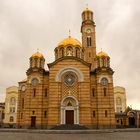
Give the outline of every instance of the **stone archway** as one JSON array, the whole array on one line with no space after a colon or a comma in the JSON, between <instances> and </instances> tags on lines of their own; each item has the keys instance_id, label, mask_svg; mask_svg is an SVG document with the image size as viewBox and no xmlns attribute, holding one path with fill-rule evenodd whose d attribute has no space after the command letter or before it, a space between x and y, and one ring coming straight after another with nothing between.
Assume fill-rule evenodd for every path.
<instances>
[{"instance_id":1,"label":"stone archway","mask_svg":"<svg viewBox=\"0 0 140 140\"><path fill-rule=\"evenodd\" d=\"M134 127L135 125L135 118L133 117L129 117L129 125L130 127Z\"/></svg>"},{"instance_id":2,"label":"stone archway","mask_svg":"<svg viewBox=\"0 0 140 140\"><path fill-rule=\"evenodd\" d=\"M73 96L66 96L61 102L61 124L79 124L79 104L77 99Z\"/></svg>"}]
</instances>

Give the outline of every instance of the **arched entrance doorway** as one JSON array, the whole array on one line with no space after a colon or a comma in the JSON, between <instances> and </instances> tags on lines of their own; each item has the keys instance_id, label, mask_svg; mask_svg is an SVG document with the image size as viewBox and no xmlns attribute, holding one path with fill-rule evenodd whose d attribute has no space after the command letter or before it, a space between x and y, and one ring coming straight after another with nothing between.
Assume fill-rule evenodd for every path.
<instances>
[{"instance_id":1,"label":"arched entrance doorway","mask_svg":"<svg viewBox=\"0 0 140 140\"><path fill-rule=\"evenodd\" d=\"M61 102L61 124L79 124L79 105L77 99L73 96L66 96Z\"/></svg>"},{"instance_id":2,"label":"arched entrance doorway","mask_svg":"<svg viewBox=\"0 0 140 140\"><path fill-rule=\"evenodd\" d=\"M128 115L128 119L129 127L136 127L136 113L133 111L129 111L127 115Z\"/></svg>"},{"instance_id":3,"label":"arched entrance doorway","mask_svg":"<svg viewBox=\"0 0 140 140\"><path fill-rule=\"evenodd\" d=\"M130 127L134 127L135 125L135 118L133 117L129 117L129 125Z\"/></svg>"}]
</instances>

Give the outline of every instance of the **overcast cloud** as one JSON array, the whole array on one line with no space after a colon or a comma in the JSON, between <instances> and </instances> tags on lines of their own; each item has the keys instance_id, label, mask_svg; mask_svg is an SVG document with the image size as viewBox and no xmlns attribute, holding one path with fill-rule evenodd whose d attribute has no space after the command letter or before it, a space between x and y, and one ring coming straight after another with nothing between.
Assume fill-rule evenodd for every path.
<instances>
[{"instance_id":1,"label":"overcast cloud","mask_svg":"<svg viewBox=\"0 0 140 140\"><path fill-rule=\"evenodd\" d=\"M60 41L64 38L68 36L68 31L70 28L72 36L76 38L81 41L81 35L80 31L81 21L81 13L88 3L90 9L92 9L94 13L94 17L96 25L97 51L101 51L101 48L110 55L111 59L111 66L115 72L114 77L114 85L122 86L126 88L127 98L127 104L136 109L140 109L140 7L140 0L0 0L0 101L4 101L5 95L5 89L10 86L15 85L20 81L26 78L26 71L29 66L29 57L39 48L40 52L42 52L46 60L46 63L50 63L54 60L54 49Z\"/></svg>"}]
</instances>

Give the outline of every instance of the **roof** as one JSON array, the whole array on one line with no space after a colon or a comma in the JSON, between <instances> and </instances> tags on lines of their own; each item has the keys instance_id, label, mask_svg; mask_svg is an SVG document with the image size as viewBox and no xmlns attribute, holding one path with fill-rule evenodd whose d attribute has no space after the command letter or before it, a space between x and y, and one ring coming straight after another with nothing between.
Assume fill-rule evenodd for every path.
<instances>
[{"instance_id":1,"label":"roof","mask_svg":"<svg viewBox=\"0 0 140 140\"><path fill-rule=\"evenodd\" d=\"M77 39L76 39L70 36L69 37L64 39L61 41L60 42L58 45L59 46L65 46L70 45L77 46L81 46L80 40L79 42Z\"/></svg>"},{"instance_id":2,"label":"roof","mask_svg":"<svg viewBox=\"0 0 140 140\"><path fill-rule=\"evenodd\" d=\"M102 51L101 51L96 55L99 57L107 57L108 55L108 54Z\"/></svg>"}]
</instances>

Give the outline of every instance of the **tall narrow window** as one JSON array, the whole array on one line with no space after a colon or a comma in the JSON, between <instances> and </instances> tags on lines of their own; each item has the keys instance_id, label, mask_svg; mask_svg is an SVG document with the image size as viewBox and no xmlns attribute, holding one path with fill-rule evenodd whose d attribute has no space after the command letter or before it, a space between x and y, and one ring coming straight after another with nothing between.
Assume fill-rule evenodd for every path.
<instances>
[{"instance_id":1,"label":"tall narrow window","mask_svg":"<svg viewBox=\"0 0 140 140\"><path fill-rule=\"evenodd\" d=\"M108 115L107 110L105 110L105 117L109 116Z\"/></svg>"},{"instance_id":2,"label":"tall narrow window","mask_svg":"<svg viewBox=\"0 0 140 140\"><path fill-rule=\"evenodd\" d=\"M95 94L95 88L92 88L92 95L94 98Z\"/></svg>"},{"instance_id":3,"label":"tall narrow window","mask_svg":"<svg viewBox=\"0 0 140 140\"><path fill-rule=\"evenodd\" d=\"M21 104L23 110L24 108L24 98L22 98L22 106Z\"/></svg>"},{"instance_id":4,"label":"tall narrow window","mask_svg":"<svg viewBox=\"0 0 140 140\"><path fill-rule=\"evenodd\" d=\"M95 111L93 111L93 117L96 117Z\"/></svg>"},{"instance_id":5,"label":"tall narrow window","mask_svg":"<svg viewBox=\"0 0 140 140\"><path fill-rule=\"evenodd\" d=\"M87 38L87 46L88 48L91 47L91 37L89 35Z\"/></svg>"},{"instance_id":6,"label":"tall narrow window","mask_svg":"<svg viewBox=\"0 0 140 140\"><path fill-rule=\"evenodd\" d=\"M47 111L44 111L44 118L48 117L47 116Z\"/></svg>"},{"instance_id":7,"label":"tall narrow window","mask_svg":"<svg viewBox=\"0 0 140 140\"><path fill-rule=\"evenodd\" d=\"M34 87L33 92L33 97L37 96L36 95L36 89Z\"/></svg>"},{"instance_id":8,"label":"tall narrow window","mask_svg":"<svg viewBox=\"0 0 140 140\"><path fill-rule=\"evenodd\" d=\"M48 89L46 87L45 92L45 97L47 97L48 93Z\"/></svg>"},{"instance_id":9,"label":"tall narrow window","mask_svg":"<svg viewBox=\"0 0 140 140\"><path fill-rule=\"evenodd\" d=\"M62 48L62 57L64 57L64 50Z\"/></svg>"},{"instance_id":10,"label":"tall narrow window","mask_svg":"<svg viewBox=\"0 0 140 140\"><path fill-rule=\"evenodd\" d=\"M106 96L107 89L105 88L103 88L104 96Z\"/></svg>"}]
</instances>

